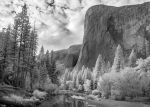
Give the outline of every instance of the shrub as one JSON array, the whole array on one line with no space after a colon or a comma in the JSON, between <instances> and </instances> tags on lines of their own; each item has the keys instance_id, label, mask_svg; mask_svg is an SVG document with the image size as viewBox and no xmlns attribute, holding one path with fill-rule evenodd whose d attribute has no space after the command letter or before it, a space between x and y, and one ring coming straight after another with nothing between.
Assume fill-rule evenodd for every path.
<instances>
[{"instance_id":1,"label":"shrub","mask_svg":"<svg viewBox=\"0 0 150 107\"><path fill-rule=\"evenodd\" d=\"M67 89L67 85L63 83L58 87L62 90L66 90Z\"/></svg>"},{"instance_id":2,"label":"shrub","mask_svg":"<svg viewBox=\"0 0 150 107\"><path fill-rule=\"evenodd\" d=\"M142 94L140 93L142 92L141 89L139 76L138 72L137 72L132 68L127 68L123 70L119 73L115 73L119 76L116 76L113 80L113 86L111 90L111 94L113 98L114 96L116 99L119 95L120 99L124 99L126 95L127 96L128 96L132 98L137 96Z\"/></svg>"},{"instance_id":3,"label":"shrub","mask_svg":"<svg viewBox=\"0 0 150 107\"><path fill-rule=\"evenodd\" d=\"M98 89L102 94L103 97L108 98L110 97L111 93L112 80L110 79L112 79L111 76L112 73L106 73L101 77L99 78L98 85Z\"/></svg>"},{"instance_id":4,"label":"shrub","mask_svg":"<svg viewBox=\"0 0 150 107\"><path fill-rule=\"evenodd\" d=\"M141 83L140 82L142 90L142 94L145 96L150 97L150 72L148 71L149 72L144 72L140 74L140 81Z\"/></svg>"},{"instance_id":5,"label":"shrub","mask_svg":"<svg viewBox=\"0 0 150 107\"><path fill-rule=\"evenodd\" d=\"M83 92L84 90L83 85L79 84L78 89L79 92Z\"/></svg>"},{"instance_id":6,"label":"shrub","mask_svg":"<svg viewBox=\"0 0 150 107\"><path fill-rule=\"evenodd\" d=\"M122 100L127 96L128 96L132 98L138 96L140 96L142 93L141 81L139 73L134 69L132 68L126 68L120 72L116 72L106 73L100 78L99 79L98 84L98 88L100 92L101 92L103 97L107 98L111 96L111 97L115 99Z\"/></svg>"},{"instance_id":7,"label":"shrub","mask_svg":"<svg viewBox=\"0 0 150 107\"><path fill-rule=\"evenodd\" d=\"M85 80L84 84L83 87L84 85L84 89L86 92L90 92L91 90L91 80L87 80L89 79Z\"/></svg>"},{"instance_id":8,"label":"shrub","mask_svg":"<svg viewBox=\"0 0 150 107\"><path fill-rule=\"evenodd\" d=\"M74 88L73 81L66 81L66 84L69 90L73 90Z\"/></svg>"},{"instance_id":9,"label":"shrub","mask_svg":"<svg viewBox=\"0 0 150 107\"><path fill-rule=\"evenodd\" d=\"M92 95L96 95L101 96L101 94L99 90L93 90L92 93Z\"/></svg>"},{"instance_id":10,"label":"shrub","mask_svg":"<svg viewBox=\"0 0 150 107\"><path fill-rule=\"evenodd\" d=\"M43 99L47 94L48 93L44 92L38 90L34 90L33 95L34 96L37 98Z\"/></svg>"}]
</instances>

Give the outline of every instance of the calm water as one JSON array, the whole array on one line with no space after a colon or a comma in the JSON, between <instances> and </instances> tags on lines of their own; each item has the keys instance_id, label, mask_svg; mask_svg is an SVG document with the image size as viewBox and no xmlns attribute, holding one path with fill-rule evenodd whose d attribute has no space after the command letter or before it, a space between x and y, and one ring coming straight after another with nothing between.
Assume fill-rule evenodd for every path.
<instances>
[{"instance_id":1,"label":"calm water","mask_svg":"<svg viewBox=\"0 0 150 107\"><path fill-rule=\"evenodd\" d=\"M60 95L62 96L54 96L50 98L46 101L41 104L40 107L101 107L97 104L98 105L94 104L90 104L87 102L75 99L74 99L70 97L65 95Z\"/></svg>"}]
</instances>

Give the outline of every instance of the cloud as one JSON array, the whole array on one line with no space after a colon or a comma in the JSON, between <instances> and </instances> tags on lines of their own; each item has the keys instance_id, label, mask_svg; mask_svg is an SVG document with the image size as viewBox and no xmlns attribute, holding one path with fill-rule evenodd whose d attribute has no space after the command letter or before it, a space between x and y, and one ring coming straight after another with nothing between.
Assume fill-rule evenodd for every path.
<instances>
[{"instance_id":1,"label":"cloud","mask_svg":"<svg viewBox=\"0 0 150 107\"><path fill-rule=\"evenodd\" d=\"M39 37L39 47L38 52L42 44L46 48L44 49L53 50L57 50L67 48L71 45L73 44L77 44L82 43L84 27L84 17L86 12L88 8L94 5L101 4L103 4L115 6L129 5L133 4L137 4L145 2L150 1L150 0L55 0L55 3L56 7L49 7L47 3L46 2L50 3L53 0L1 0L0 5L0 28L5 27L10 23L13 23L13 19L15 14L14 11L18 13L19 12L21 11L21 7L24 3L25 2L28 6L29 14L32 26L34 23L35 22ZM60 8L64 7L68 9Z\"/></svg>"}]
</instances>

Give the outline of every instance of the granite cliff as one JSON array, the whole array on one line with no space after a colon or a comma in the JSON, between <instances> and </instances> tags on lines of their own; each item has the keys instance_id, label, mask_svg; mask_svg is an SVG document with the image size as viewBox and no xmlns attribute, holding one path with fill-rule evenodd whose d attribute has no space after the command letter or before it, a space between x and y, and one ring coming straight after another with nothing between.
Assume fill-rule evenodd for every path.
<instances>
[{"instance_id":1,"label":"granite cliff","mask_svg":"<svg viewBox=\"0 0 150 107\"><path fill-rule=\"evenodd\" d=\"M66 68L71 68L75 66L77 62L79 55L81 47L81 45L73 45L71 46L67 49L60 50L56 51L54 51L54 58L56 61L58 65L62 65Z\"/></svg>"},{"instance_id":2,"label":"granite cliff","mask_svg":"<svg viewBox=\"0 0 150 107\"><path fill-rule=\"evenodd\" d=\"M150 34L150 2L149 2L142 4L125 6L121 7L117 7L101 5L97 5L92 7L88 9L85 16L84 31L84 35L83 42L76 68L80 69L83 65L87 67L92 68L95 64L97 58L99 54L101 54L105 61L109 61L111 63L113 62L115 50L118 44L120 44L123 49L125 58L126 57L128 57L130 53L133 48L136 50L138 58L139 57L140 57L144 58L150 54L145 51L145 49L149 50Z\"/></svg>"}]
</instances>

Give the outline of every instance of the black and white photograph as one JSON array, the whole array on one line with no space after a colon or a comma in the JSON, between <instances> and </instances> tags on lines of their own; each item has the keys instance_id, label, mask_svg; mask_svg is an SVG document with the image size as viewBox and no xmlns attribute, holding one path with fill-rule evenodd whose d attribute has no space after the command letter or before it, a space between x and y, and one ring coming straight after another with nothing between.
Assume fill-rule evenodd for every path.
<instances>
[{"instance_id":1,"label":"black and white photograph","mask_svg":"<svg viewBox=\"0 0 150 107\"><path fill-rule=\"evenodd\" d=\"M150 0L0 0L0 107L150 107Z\"/></svg>"}]
</instances>

